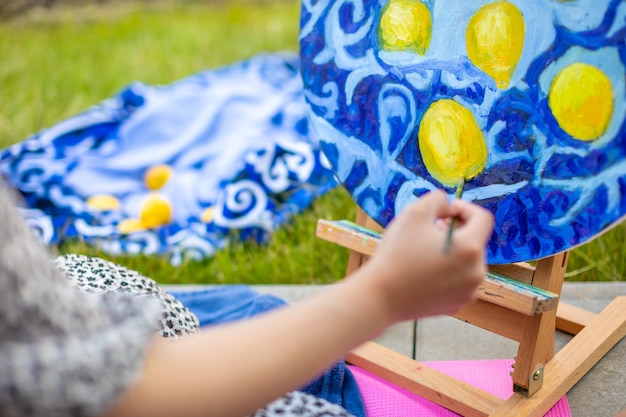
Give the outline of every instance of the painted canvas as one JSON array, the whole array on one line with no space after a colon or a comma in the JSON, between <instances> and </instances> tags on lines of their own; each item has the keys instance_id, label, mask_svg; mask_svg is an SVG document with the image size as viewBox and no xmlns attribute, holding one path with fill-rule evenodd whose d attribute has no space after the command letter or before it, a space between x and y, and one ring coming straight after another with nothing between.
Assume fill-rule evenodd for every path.
<instances>
[{"instance_id":1,"label":"painted canvas","mask_svg":"<svg viewBox=\"0 0 626 417\"><path fill-rule=\"evenodd\" d=\"M355 200L373 219L386 226L405 205L431 190L444 189L452 198L459 183L464 182L463 198L489 208L496 218L495 232L488 245L489 263L507 263L545 257L584 243L626 215L626 81L626 0L304 0L301 17L300 48L305 94L312 127L337 176Z\"/></svg>"}]
</instances>

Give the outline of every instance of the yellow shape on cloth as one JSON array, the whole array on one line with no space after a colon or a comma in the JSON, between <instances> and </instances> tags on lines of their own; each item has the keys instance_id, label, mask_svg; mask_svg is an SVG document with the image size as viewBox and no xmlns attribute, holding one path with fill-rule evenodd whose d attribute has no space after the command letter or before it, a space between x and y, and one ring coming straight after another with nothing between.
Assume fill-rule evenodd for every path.
<instances>
[{"instance_id":1,"label":"yellow shape on cloth","mask_svg":"<svg viewBox=\"0 0 626 417\"><path fill-rule=\"evenodd\" d=\"M140 221L144 228L153 228L165 225L171 222L172 216L172 210L171 206L167 200L161 196L156 194L153 194L148 197L142 207L140 215Z\"/></svg>"},{"instance_id":2,"label":"yellow shape on cloth","mask_svg":"<svg viewBox=\"0 0 626 417\"><path fill-rule=\"evenodd\" d=\"M173 171L169 165L165 164L161 164L150 167L146 172L144 176L144 182L147 188L151 190L157 190L163 187L167 182L171 176Z\"/></svg>"},{"instance_id":3,"label":"yellow shape on cloth","mask_svg":"<svg viewBox=\"0 0 626 417\"><path fill-rule=\"evenodd\" d=\"M89 197L85 203L92 208L101 211L108 211L115 210L119 209L121 205L119 200L115 197L111 195L107 194L100 194Z\"/></svg>"},{"instance_id":4,"label":"yellow shape on cloth","mask_svg":"<svg viewBox=\"0 0 626 417\"><path fill-rule=\"evenodd\" d=\"M201 215L201 220L205 223L209 223L213 221L214 215L214 209L213 207L209 207L204 210L203 211Z\"/></svg>"},{"instance_id":5,"label":"yellow shape on cloth","mask_svg":"<svg viewBox=\"0 0 626 417\"><path fill-rule=\"evenodd\" d=\"M140 231L145 230L145 228L142 224L140 220L132 218L130 219L125 219L120 222L117 227L119 233L124 234L129 234Z\"/></svg>"}]
</instances>

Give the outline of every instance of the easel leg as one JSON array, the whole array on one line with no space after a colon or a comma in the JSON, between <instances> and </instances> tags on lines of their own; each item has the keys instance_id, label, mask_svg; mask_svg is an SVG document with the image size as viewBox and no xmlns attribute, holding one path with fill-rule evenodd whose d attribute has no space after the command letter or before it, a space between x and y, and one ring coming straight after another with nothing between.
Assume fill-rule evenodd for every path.
<instances>
[{"instance_id":1,"label":"easel leg","mask_svg":"<svg viewBox=\"0 0 626 417\"><path fill-rule=\"evenodd\" d=\"M531 316L525 318L513 376L514 390L531 396L542 386L545 363L554 355L554 344L556 328L556 309L539 315ZM537 287L542 288L557 294L561 293L565 273L567 266L568 252L537 261L535 273L532 284Z\"/></svg>"}]
</instances>

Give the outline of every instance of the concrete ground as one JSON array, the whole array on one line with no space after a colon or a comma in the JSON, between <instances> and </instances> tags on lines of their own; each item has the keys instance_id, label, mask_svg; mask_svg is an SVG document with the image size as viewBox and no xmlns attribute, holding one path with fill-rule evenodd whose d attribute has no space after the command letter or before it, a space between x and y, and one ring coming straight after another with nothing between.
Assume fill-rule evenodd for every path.
<instances>
[{"instance_id":1,"label":"concrete ground","mask_svg":"<svg viewBox=\"0 0 626 417\"><path fill-rule=\"evenodd\" d=\"M439 317L420 320L417 324L416 358L423 361L491 359L511 359L516 355L517 343L460 321L449 317ZM612 417L626 409L626 339L623 339L596 364L569 392L567 396L573 417ZM570 283L566 282L560 299L570 304L598 313L618 295L626 295L626 282L612 283ZM414 327L412 322L394 325L377 340L380 344L410 357L413 353ZM304 285L253 286L260 293L271 293L291 303L296 302L324 288L324 286ZM562 348L572 336L557 331L556 350Z\"/></svg>"}]
</instances>

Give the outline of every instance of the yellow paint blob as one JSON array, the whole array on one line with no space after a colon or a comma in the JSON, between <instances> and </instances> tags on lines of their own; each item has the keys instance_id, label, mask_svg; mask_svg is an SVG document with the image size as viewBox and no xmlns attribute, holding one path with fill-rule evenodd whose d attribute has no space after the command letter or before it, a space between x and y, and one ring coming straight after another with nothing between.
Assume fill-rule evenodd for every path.
<instances>
[{"instance_id":1,"label":"yellow paint blob","mask_svg":"<svg viewBox=\"0 0 626 417\"><path fill-rule=\"evenodd\" d=\"M482 70L494 79L498 88L507 88L521 55L524 43L525 23L521 11L510 2L501 0L482 6L470 19L466 32L466 46L468 55L473 64Z\"/></svg>"},{"instance_id":2,"label":"yellow paint blob","mask_svg":"<svg viewBox=\"0 0 626 417\"><path fill-rule=\"evenodd\" d=\"M463 179L468 180L480 173L486 165L488 152L484 137L471 111L453 100L445 99L432 103L425 113L420 124L418 137L419 147L424 164L430 174L441 183L447 186L457 186Z\"/></svg>"},{"instance_id":3,"label":"yellow paint blob","mask_svg":"<svg viewBox=\"0 0 626 417\"><path fill-rule=\"evenodd\" d=\"M140 231L145 230L145 228L139 219L124 219L118 224L117 228L119 233L124 234L129 234Z\"/></svg>"},{"instance_id":4,"label":"yellow paint blob","mask_svg":"<svg viewBox=\"0 0 626 417\"><path fill-rule=\"evenodd\" d=\"M95 195L87 199L86 204L92 208L101 211L108 211L115 210L119 209L121 205L119 200L115 197L111 195L107 194L98 194L100 195Z\"/></svg>"},{"instance_id":5,"label":"yellow paint blob","mask_svg":"<svg viewBox=\"0 0 626 417\"><path fill-rule=\"evenodd\" d=\"M594 66L583 63L574 63L562 70L554 79L550 88L548 100L550 109L562 129L574 138L585 141L595 140L606 131L613 113L613 98L611 81L601 70Z\"/></svg>"},{"instance_id":6,"label":"yellow paint blob","mask_svg":"<svg viewBox=\"0 0 626 417\"><path fill-rule=\"evenodd\" d=\"M214 217L214 208L212 207L208 207L203 211L201 215L201 220L205 223L211 223Z\"/></svg>"},{"instance_id":7,"label":"yellow paint blob","mask_svg":"<svg viewBox=\"0 0 626 417\"><path fill-rule=\"evenodd\" d=\"M430 44L432 32L432 21L431 14L426 5L416 0L391 0L384 9L381 15L379 26L379 34L382 49L389 51L404 51L409 50L424 55Z\"/></svg>"},{"instance_id":8,"label":"yellow paint blob","mask_svg":"<svg viewBox=\"0 0 626 417\"><path fill-rule=\"evenodd\" d=\"M144 182L147 188L151 190L157 190L163 187L168 181L172 174L172 168L168 165L163 164L150 167L146 172L144 176Z\"/></svg>"},{"instance_id":9,"label":"yellow paint blob","mask_svg":"<svg viewBox=\"0 0 626 417\"><path fill-rule=\"evenodd\" d=\"M146 200L141 210L140 217L141 224L145 228L155 228L167 224L171 222L172 212L170 204L162 197L158 195L151 195Z\"/></svg>"}]
</instances>

